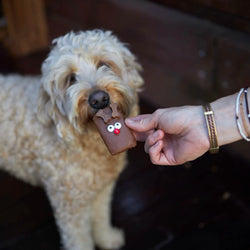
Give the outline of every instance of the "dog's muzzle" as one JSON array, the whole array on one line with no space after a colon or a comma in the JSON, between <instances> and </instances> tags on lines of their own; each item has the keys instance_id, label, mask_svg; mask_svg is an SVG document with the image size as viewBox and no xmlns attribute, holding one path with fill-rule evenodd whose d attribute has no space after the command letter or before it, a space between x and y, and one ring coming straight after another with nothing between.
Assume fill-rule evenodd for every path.
<instances>
[{"instance_id":1,"label":"dog's muzzle","mask_svg":"<svg viewBox=\"0 0 250 250\"><path fill-rule=\"evenodd\" d=\"M108 106L110 99L109 94L104 91L100 90L95 90L94 92L90 94L88 101L89 104L92 108L97 109L102 109Z\"/></svg>"}]
</instances>

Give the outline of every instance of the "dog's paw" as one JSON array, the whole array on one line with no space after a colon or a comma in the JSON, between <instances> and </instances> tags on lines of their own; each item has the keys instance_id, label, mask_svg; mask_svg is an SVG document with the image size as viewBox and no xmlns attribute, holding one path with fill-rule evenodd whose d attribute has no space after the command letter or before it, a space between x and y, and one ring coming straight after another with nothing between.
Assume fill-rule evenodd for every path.
<instances>
[{"instance_id":1,"label":"dog's paw","mask_svg":"<svg viewBox=\"0 0 250 250\"><path fill-rule=\"evenodd\" d=\"M99 245L97 246L104 250L116 250L121 248L125 243L125 238L124 233L122 230L115 228L111 228L110 230L104 231L103 231L101 235L100 234L96 240L96 244Z\"/></svg>"}]
</instances>

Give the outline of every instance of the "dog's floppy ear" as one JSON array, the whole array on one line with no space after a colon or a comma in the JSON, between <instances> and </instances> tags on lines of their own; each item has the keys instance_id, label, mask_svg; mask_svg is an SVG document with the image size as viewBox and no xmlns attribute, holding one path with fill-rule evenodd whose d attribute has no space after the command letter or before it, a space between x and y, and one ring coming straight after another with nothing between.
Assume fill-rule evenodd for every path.
<instances>
[{"instance_id":1,"label":"dog's floppy ear","mask_svg":"<svg viewBox=\"0 0 250 250\"><path fill-rule=\"evenodd\" d=\"M142 86L144 82L140 74L141 70L142 72L142 67L136 60L135 56L125 47L122 52L124 61L127 69L128 75L128 81L129 85L137 91L140 91Z\"/></svg>"},{"instance_id":2,"label":"dog's floppy ear","mask_svg":"<svg viewBox=\"0 0 250 250\"><path fill-rule=\"evenodd\" d=\"M50 115L51 109L51 103L50 98L48 94L44 89L43 86L41 86L39 92L38 107L37 112L37 116L40 122L45 125L48 126L52 124L52 119Z\"/></svg>"}]
</instances>

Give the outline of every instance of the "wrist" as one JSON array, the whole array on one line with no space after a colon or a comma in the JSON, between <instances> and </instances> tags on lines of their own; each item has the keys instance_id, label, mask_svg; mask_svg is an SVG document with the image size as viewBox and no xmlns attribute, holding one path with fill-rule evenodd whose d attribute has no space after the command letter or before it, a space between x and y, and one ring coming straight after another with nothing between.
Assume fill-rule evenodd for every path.
<instances>
[{"instance_id":1,"label":"wrist","mask_svg":"<svg viewBox=\"0 0 250 250\"><path fill-rule=\"evenodd\" d=\"M221 98L211 103L211 106L214 112L214 116L217 130L218 145L220 146L223 145L228 144L241 139L241 137L238 131L235 119L235 104L237 96L237 94Z\"/></svg>"},{"instance_id":2,"label":"wrist","mask_svg":"<svg viewBox=\"0 0 250 250\"><path fill-rule=\"evenodd\" d=\"M204 115L203 108L200 104L200 106L191 106L193 110L191 120L189 126L189 128L195 132L196 136L197 144L204 152L208 151L210 147L210 143L209 136L207 128L206 121ZM195 131L194 129L195 127Z\"/></svg>"}]
</instances>

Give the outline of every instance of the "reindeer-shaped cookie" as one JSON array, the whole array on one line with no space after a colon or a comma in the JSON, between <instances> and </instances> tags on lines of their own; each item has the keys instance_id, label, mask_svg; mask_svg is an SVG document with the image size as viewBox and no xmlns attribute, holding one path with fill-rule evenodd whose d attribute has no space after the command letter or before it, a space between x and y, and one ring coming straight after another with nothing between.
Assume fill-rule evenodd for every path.
<instances>
[{"instance_id":1,"label":"reindeer-shaped cookie","mask_svg":"<svg viewBox=\"0 0 250 250\"><path fill-rule=\"evenodd\" d=\"M136 147L136 141L133 135L129 129L125 124L123 115L120 111L118 105L115 103L111 103L108 107L99 110L96 114L93 119L97 127L100 134L111 154L114 155L122 152L132 147Z\"/></svg>"}]
</instances>

